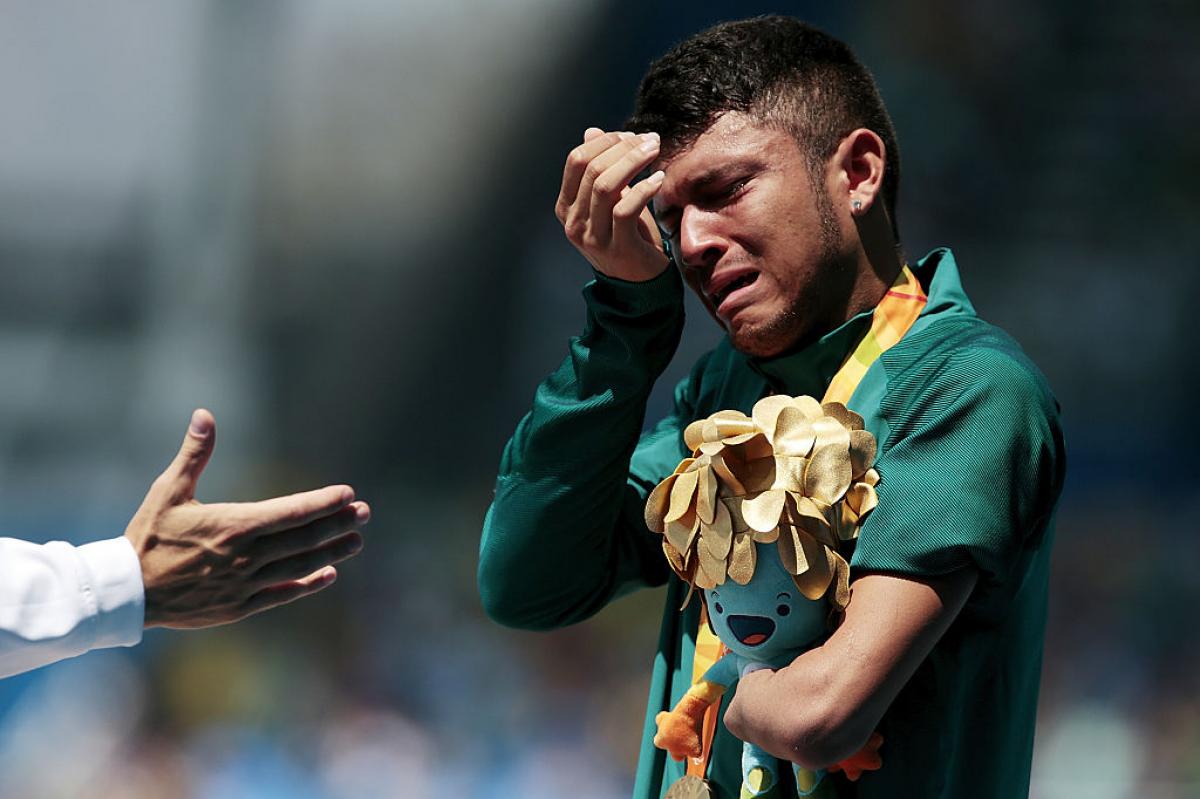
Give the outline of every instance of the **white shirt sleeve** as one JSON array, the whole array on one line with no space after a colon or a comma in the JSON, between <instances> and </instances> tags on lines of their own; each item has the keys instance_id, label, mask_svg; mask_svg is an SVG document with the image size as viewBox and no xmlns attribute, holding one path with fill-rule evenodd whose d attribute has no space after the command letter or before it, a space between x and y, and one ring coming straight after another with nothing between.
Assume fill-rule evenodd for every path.
<instances>
[{"instance_id":1,"label":"white shirt sleeve","mask_svg":"<svg viewBox=\"0 0 1200 799\"><path fill-rule=\"evenodd\" d=\"M141 641L144 619L144 594L140 564L131 543L123 537L76 546L60 541L40 545L9 538L0 538L0 679L97 648L135 645Z\"/></svg>"}]
</instances>

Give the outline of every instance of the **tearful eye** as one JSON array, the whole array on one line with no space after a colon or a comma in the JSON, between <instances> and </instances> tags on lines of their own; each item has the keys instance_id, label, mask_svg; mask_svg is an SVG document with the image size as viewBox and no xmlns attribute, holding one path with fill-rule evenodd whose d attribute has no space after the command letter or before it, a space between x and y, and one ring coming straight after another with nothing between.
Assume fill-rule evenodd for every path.
<instances>
[{"instance_id":1,"label":"tearful eye","mask_svg":"<svg viewBox=\"0 0 1200 799\"><path fill-rule=\"evenodd\" d=\"M776 611L779 616L784 617L790 614L790 607L785 604L781 604L777 607Z\"/></svg>"},{"instance_id":2,"label":"tearful eye","mask_svg":"<svg viewBox=\"0 0 1200 799\"><path fill-rule=\"evenodd\" d=\"M715 610L718 614L722 614L723 612L723 608L721 604L722 603L716 602L714 605Z\"/></svg>"}]
</instances>

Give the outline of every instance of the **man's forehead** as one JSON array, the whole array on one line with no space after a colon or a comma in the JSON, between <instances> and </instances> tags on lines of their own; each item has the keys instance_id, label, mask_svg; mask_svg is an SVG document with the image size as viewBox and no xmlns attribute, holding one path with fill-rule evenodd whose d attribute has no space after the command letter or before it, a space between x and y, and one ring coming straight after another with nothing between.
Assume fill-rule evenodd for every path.
<instances>
[{"instance_id":1,"label":"man's forehead","mask_svg":"<svg viewBox=\"0 0 1200 799\"><path fill-rule=\"evenodd\" d=\"M722 155L754 148L753 139L769 130L745 113L732 111L722 113L689 145L671 153L665 158L658 158L653 165L653 169L662 169L670 173L673 167L690 167L710 161Z\"/></svg>"},{"instance_id":2,"label":"man's forehead","mask_svg":"<svg viewBox=\"0 0 1200 799\"><path fill-rule=\"evenodd\" d=\"M657 197L656 206L673 207L680 198L708 184L720 181L745 168L762 163L774 138L782 134L776 129L767 127L742 112L726 112L719 117L689 146L656 161L651 165L650 171L662 169L665 173L664 184Z\"/></svg>"}]
</instances>

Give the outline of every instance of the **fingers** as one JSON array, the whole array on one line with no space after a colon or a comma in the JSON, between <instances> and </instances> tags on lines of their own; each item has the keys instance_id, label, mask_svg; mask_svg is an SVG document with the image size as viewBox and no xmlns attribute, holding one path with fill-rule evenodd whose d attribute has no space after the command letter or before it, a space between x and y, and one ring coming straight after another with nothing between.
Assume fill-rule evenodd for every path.
<instances>
[{"instance_id":1,"label":"fingers","mask_svg":"<svg viewBox=\"0 0 1200 799\"><path fill-rule=\"evenodd\" d=\"M647 213L648 204L662 186L665 174L661 169L629 188L613 208L611 214L614 235L631 235L637 232L640 218ZM653 218L641 221L654 226Z\"/></svg>"},{"instance_id":2,"label":"fingers","mask_svg":"<svg viewBox=\"0 0 1200 799\"><path fill-rule=\"evenodd\" d=\"M658 174L631 187L630 182L659 156L660 149L659 136L654 133L606 132L590 127L584 134L584 141L568 155L555 212L569 241L598 271L611 277L634 282L645 282L662 273L670 264L663 251L658 229L648 207L649 202L662 187L665 175Z\"/></svg>"},{"instance_id":3,"label":"fingers","mask_svg":"<svg viewBox=\"0 0 1200 799\"><path fill-rule=\"evenodd\" d=\"M246 504L243 508L252 521L251 535L270 534L302 526L335 513L354 501L354 491L348 485L326 487L311 491Z\"/></svg>"},{"instance_id":4,"label":"fingers","mask_svg":"<svg viewBox=\"0 0 1200 799\"><path fill-rule=\"evenodd\" d=\"M613 232L613 215L614 207L622 197L623 191L634 177L655 158L659 150L658 134L648 133L629 141L623 141L596 158L586 171L580 186L580 194L590 195L588 222L594 243L601 245L608 242ZM594 172L598 174L589 186L588 176Z\"/></svg>"},{"instance_id":5,"label":"fingers","mask_svg":"<svg viewBox=\"0 0 1200 799\"><path fill-rule=\"evenodd\" d=\"M178 501L191 500L194 496L197 483L212 454L215 443L215 420L210 412L204 409L198 409L193 412L188 430L179 451L174 459L159 479L166 483L174 499Z\"/></svg>"},{"instance_id":6,"label":"fingers","mask_svg":"<svg viewBox=\"0 0 1200 799\"><path fill-rule=\"evenodd\" d=\"M331 565L317 570L301 578L265 588L248 598L240 608L239 619L294 601L322 590L330 585L336 580L337 572Z\"/></svg>"},{"instance_id":7,"label":"fingers","mask_svg":"<svg viewBox=\"0 0 1200 799\"><path fill-rule=\"evenodd\" d=\"M322 568L342 561L358 553L363 548L363 539L359 533L352 531L332 540L317 548L272 562L258 570L254 576L254 581L260 585L270 586L295 580Z\"/></svg>"},{"instance_id":8,"label":"fingers","mask_svg":"<svg viewBox=\"0 0 1200 799\"><path fill-rule=\"evenodd\" d=\"M561 222L566 222L568 212L576 200L580 185L587 167L593 159L622 140L622 133L618 132L601 133L598 128L589 128L585 135L585 142L573 149L566 160L559 198L556 204L556 214ZM593 137L588 139L589 134Z\"/></svg>"},{"instance_id":9,"label":"fingers","mask_svg":"<svg viewBox=\"0 0 1200 799\"><path fill-rule=\"evenodd\" d=\"M336 538L355 530L368 522L370 518L370 507L364 502L356 501L333 514L296 528L260 537L251 545L249 552L255 563L265 565L313 550Z\"/></svg>"}]
</instances>

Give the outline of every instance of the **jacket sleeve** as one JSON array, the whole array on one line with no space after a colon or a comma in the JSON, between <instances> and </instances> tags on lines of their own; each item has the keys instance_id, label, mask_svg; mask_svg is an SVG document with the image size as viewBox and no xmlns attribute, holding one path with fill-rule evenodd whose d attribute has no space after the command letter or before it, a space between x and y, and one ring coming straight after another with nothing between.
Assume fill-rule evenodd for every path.
<instances>
[{"instance_id":1,"label":"jacket sleeve","mask_svg":"<svg viewBox=\"0 0 1200 799\"><path fill-rule=\"evenodd\" d=\"M529 629L551 629L586 619L616 597L638 587L665 583L668 573L658 537L645 528L644 500L657 481L673 470L682 456L680 429L690 421L689 379L678 386L675 412L642 436L646 404L651 388L674 354L683 325L682 283L676 270L670 269L656 279L638 285L598 275L584 290L588 318L583 335L571 340L568 358L538 387L531 410L518 425L501 458L495 496L484 523L478 572L480 596L488 616L505 625Z\"/></svg>"},{"instance_id":2,"label":"jacket sleeve","mask_svg":"<svg viewBox=\"0 0 1200 799\"><path fill-rule=\"evenodd\" d=\"M921 391L894 391L884 403L891 430L876 465L881 476L877 506L864 523L851 567L920 576L942 575L968 566L979 569L984 583L1014 590L1020 581L1017 568L1030 548L1039 546L1063 487L1066 452L1056 402L1043 379L1024 359L995 348L976 348L957 353L938 368L917 369L905 382L920 384ZM915 400L890 399L903 394L914 394Z\"/></svg>"},{"instance_id":3,"label":"jacket sleeve","mask_svg":"<svg viewBox=\"0 0 1200 799\"><path fill-rule=\"evenodd\" d=\"M0 679L97 648L134 645L141 641L144 618L144 598L141 569L131 544L123 537L75 547L60 540L41 545L8 538L0 538Z\"/></svg>"}]
</instances>

